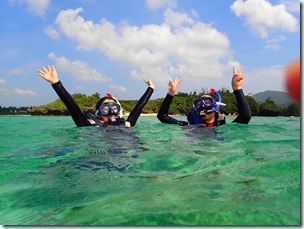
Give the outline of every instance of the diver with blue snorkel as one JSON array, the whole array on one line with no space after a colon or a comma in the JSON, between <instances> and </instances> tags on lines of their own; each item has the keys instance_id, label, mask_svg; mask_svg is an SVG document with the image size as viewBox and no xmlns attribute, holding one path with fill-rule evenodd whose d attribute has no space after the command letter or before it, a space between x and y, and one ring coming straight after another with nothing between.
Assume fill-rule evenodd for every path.
<instances>
[{"instance_id":1,"label":"diver with blue snorkel","mask_svg":"<svg viewBox=\"0 0 304 229\"><path fill-rule=\"evenodd\" d=\"M178 124L182 126L189 125L197 125L209 127L218 126L226 124L225 115L220 113L219 108L221 105L225 106L219 93L213 89L211 89L212 95L206 94L201 96L193 102L193 108L189 113L187 117L188 122L178 120L168 115L170 105L172 101L176 91L179 84L183 79L176 78L175 81L169 80L169 89L167 94L158 112L157 117L162 123L174 124ZM248 103L242 89L243 75L244 68L243 66L238 74L235 67L233 68L233 75L231 83L232 87L234 93L236 98L238 111L238 115L233 122L248 124L251 118L251 111ZM212 97L216 95L217 101Z\"/></svg>"}]
</instances>

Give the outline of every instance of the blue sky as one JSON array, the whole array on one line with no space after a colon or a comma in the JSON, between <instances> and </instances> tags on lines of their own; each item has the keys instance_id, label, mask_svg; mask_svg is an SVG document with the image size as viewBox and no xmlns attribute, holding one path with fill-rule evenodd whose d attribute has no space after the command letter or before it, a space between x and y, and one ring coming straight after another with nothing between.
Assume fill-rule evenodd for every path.
<instances>
[{"instance_id":1,"label":"blue sky","mask_svg":"<svg viewBox=\"0 0 304 229\"><path fill-rule=\"evenodd\" d=\"M45 0L0 0L1 49L0 62L0 106L39 106L58 99L50 84L38 76L37 71L42 66L55 65L60 79L70 93L83 93L89 96L97 92L102 96L109 92L116 95L118 99L139 99L146 89L145 79L150 78L156 86L152 99L165 97L169 80L176 76L184 78L177 91L188 92L223 88L231 90L232 67L245 66L243 88L245 95L270 90L285 91L284 74L286 65L300 56L300 2L296 0L128 0L75 0L71 1Z\"/></svg>"}]
</instances>

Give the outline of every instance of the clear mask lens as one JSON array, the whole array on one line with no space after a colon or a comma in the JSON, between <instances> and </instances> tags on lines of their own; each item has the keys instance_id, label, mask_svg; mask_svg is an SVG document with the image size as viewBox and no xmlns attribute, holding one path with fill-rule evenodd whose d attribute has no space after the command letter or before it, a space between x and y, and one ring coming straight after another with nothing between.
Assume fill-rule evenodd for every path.
<instances>
[{"instance_id":1,"label":"clear mask lens","mask_svg":"<svg viewBox=\"0 0 304 229\"><path fill-rule=\"evenodd\" d=\"M101 105L99 109L99 113L104 116L117 115L119 114L121 108L119 104L113 103L105 103Z\"/></svg>"},{"instance_id":2,"label":"clear mask lens","mask_svg":"<svg viewBox=\"0 0 304 229\"><path fill-rule=\"evenodd\" d=\"M213 98L207 97L203 98L196 99L193 103L193 106L196 111L209 110L210 110L215 106L216 102Z\"/></svg>"}]
</instances>

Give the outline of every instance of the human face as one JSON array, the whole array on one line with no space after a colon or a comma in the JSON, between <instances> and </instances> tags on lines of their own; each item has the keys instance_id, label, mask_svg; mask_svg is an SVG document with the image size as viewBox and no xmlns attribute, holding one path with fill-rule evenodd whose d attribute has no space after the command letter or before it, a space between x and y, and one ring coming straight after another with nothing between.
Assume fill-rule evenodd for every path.
<instances>
[{"instance_id":1,"label":"human face","mask_svg":"<svg viewBox=\"0 0 304 229\"><path fill-rule=\"evenodd\" d=\"M207 123L212 123L214 122L215 114L214 112L210 113L206 111L211 110L213 109L215 105L215 101L211 96L206 94L207 95L203 95L199 98L194 101L193 106L194 108L198 113L202 119L203 120Z\"/></svg>"},{"instance_id":2,"label":"human face","mask_svg":"<svg viewBox=\"0 0 304 229\"><path fill-rule=\"evenodd\" d=\"M99 114L101 117L103 121L107 122L110 118L118 116L120 111L120 105L116 103L116 101L112 99L105 99L101 105L100 108ZM105 115L105 114L109 112L113 112L115 114Z\"/></svg>"},{"instance_id":3,"label":"human face","mask_svg":"<svg viewBox=\"0 0 304 229\"><path fill-rule=\"evenodd\" d=\"M115 116L119 115L119 113L121 108L119 104L115 103L103 103L98 110L101 115L106 116L115 115Z\"/></svg>"},{"instance_id":4,"label":"human face","mask_svg":"<svg viewBox=\"0 0 304 229\"><path fill-rule=\"evenodd\" d=\"M193 107L197 112L206 111L206 112L213 109L216 103L216 102L211 96L207 95L204 95L194 101L193 103Z\"/></svg>"}]
</instances>

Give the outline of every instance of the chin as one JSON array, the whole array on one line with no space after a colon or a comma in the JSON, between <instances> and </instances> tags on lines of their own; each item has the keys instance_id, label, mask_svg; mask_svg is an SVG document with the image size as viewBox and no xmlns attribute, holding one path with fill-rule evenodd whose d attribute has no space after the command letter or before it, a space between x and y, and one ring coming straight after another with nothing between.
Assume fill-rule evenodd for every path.
<instances>
[{"instance_id":1,"label":"chin","mask_svg":"<svg viewBox=\"0 0 304 229\"><path fill-rule=\"evenodd\" d=\"M201 118L205 121L208 121L214 117L213 114L206 114L206 116Z\"/></svg>"},{"instance_id":2,"label":"chin","mask_svg":"<svg viewBox=\"0 0 304 229\"><path fill-rule=\"evenodd\" d=\"M211 114L207 114L203 117L201 118L203 119L207 119L213 116Z\"/></svg>"}]
</instances>

